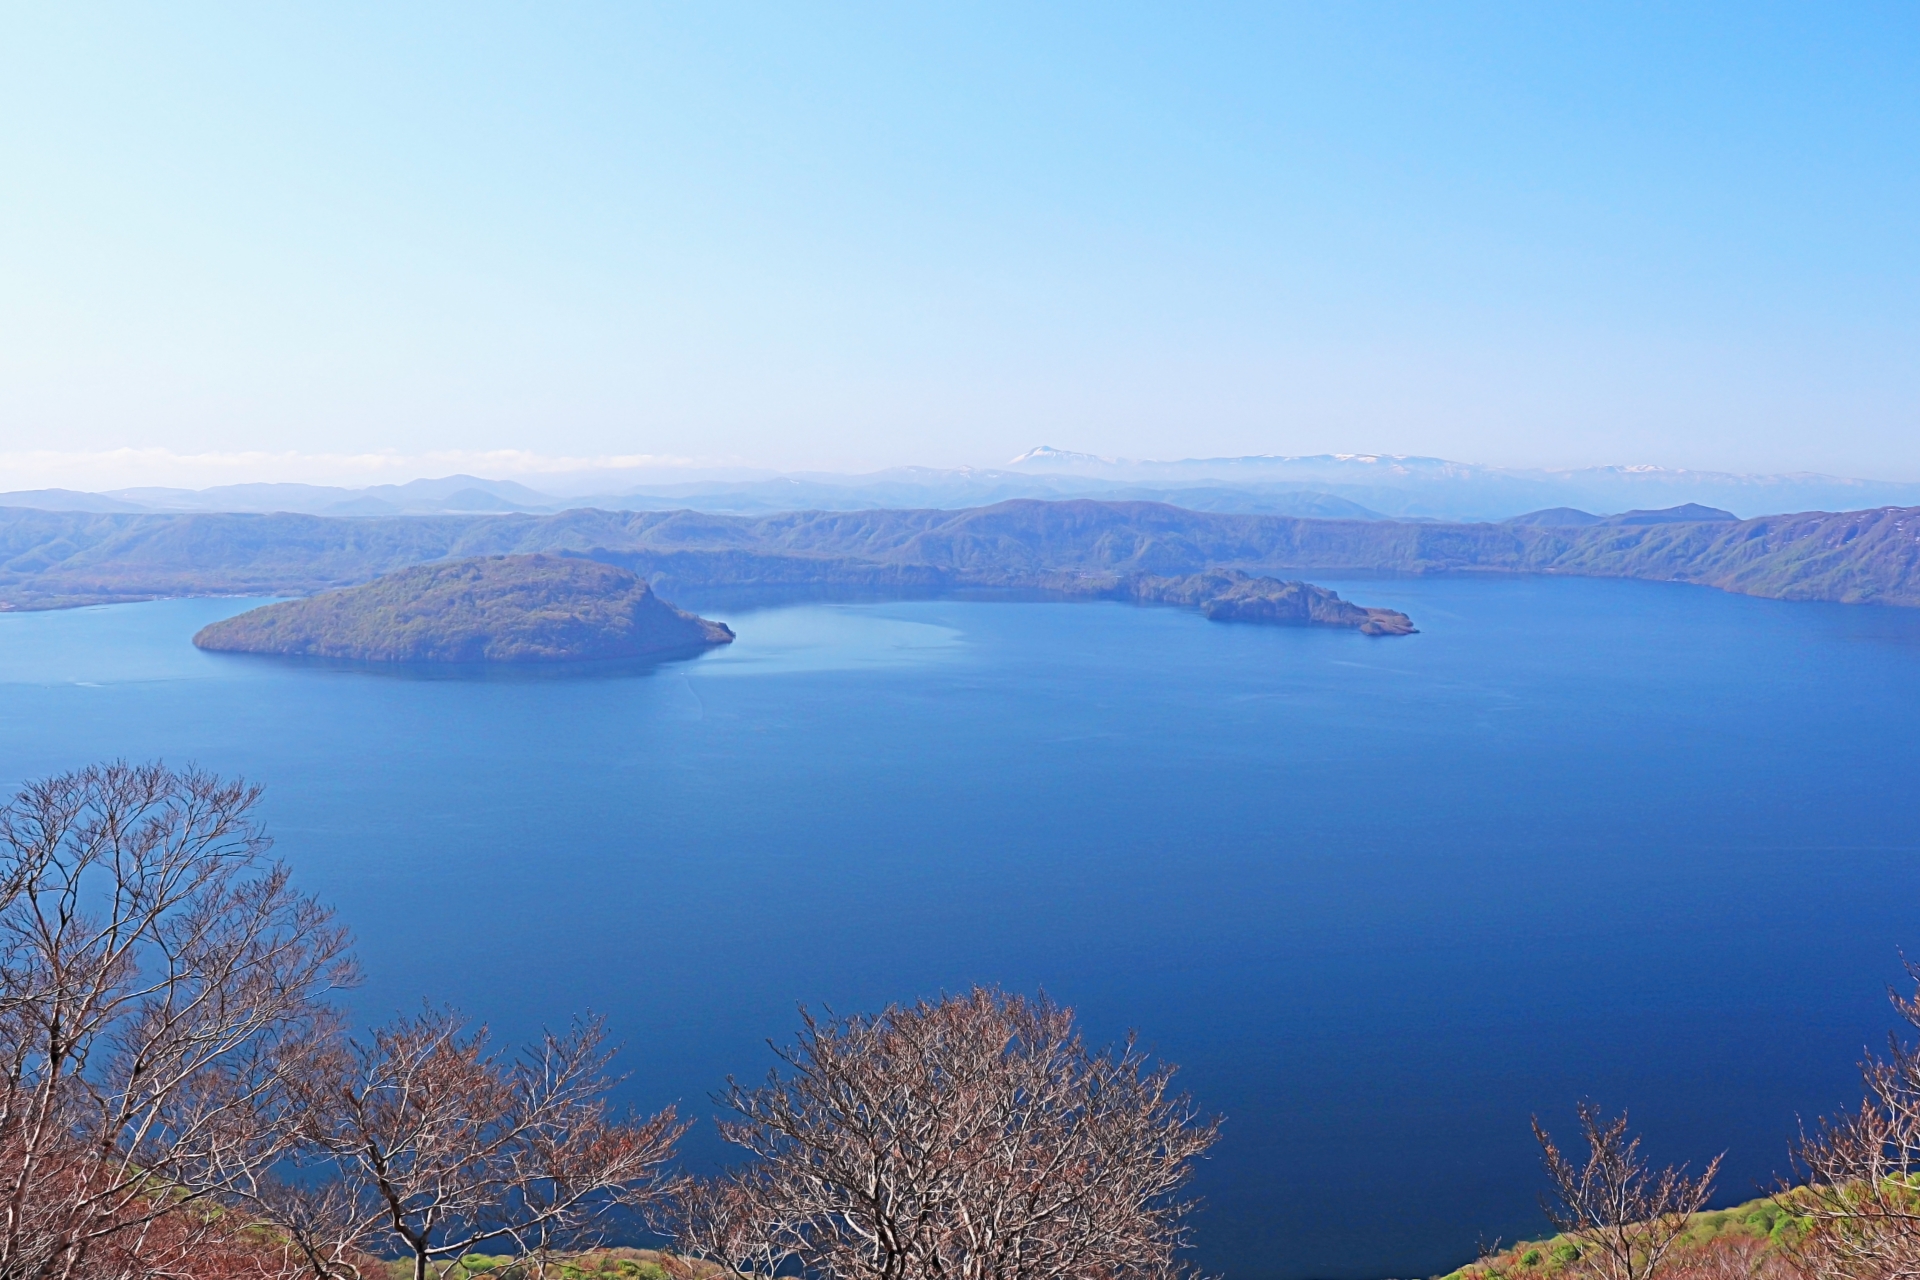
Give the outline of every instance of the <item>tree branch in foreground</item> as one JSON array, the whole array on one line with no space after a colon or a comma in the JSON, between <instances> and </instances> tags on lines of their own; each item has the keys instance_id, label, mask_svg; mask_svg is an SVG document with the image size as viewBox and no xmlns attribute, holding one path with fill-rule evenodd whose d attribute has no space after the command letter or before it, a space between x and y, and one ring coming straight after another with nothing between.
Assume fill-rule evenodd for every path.
<instances>
[{"instance_id":1,"label":"tree branch in foreground","mask_svg":"<svg viewBox=\"0 0 1920 1280\"><path fill-rule=\"evenodd\" d=\"M1171 1094L1172 1067L1150 1067L1131 1038L1120 1049L1089 1052L1074 1029L1072 1013L1048 1002L977 988L968 993L863 1017L816 1020L803 1009L800 1041L777 1052L783 1063L759 1089L732 1083L719 1099L738 1117L722 1124L722 1134L753 1157L742 1170L693 1187L684 1201L679 1251L746 1275L769 1276L782 1271L847 1280L940 1276L966 1280L1097 1280L1178 1276L1192 1202L1181 1197L1193 1162L1216 1141L1218 1121L1199 1119L1186 1096Z\"/></svg>"},{"instance_id":2,"label":"tree branch in foreground","mask_svg":"<svg viewBox=\"0 0 1920 1280\"><path fill-rule=\"evenodd\" d=\"M656 1209L674 1188L664 1169L684 1128L670 1108L649 1118L612 1116L605 1094L615 1085L600 1020L581 1021L565 1036L550 1035L511 1060L489 1051L485 1028L469 1030L457 1015L430 1010L314 1056L302 1072L300 1137L306 1169L284 1183L262 1183L253 1201L299 1248L312 1274L327 1278L360 1276L354 1257L367 1253L408 1256L417 1280L425 1280L436 1261L456 1259L485 1245L503 1245L535 1262L557 1251L589 1248L606 1215L620 1206L643 1213Z\"/></svg>"},{"instance_id":3,"label":"tree branch in foreground","mask_svg":"<svg viewBox=\"0 0 1920 1280\"><path fill-rule=\"evenodd\" d=\"M327 910L292 889L286 868L267 859L270 842L254 815L259 789L201 772L114 763L31 783L0 810L0 1276L117 1280L156 1274L225 1230L214 1205L282 1157L288 1135L271 1124L283 1096L282 1049L326 1039L333 1018L324 998L356 978L344 934Z\"/></svg>"},{"instance_id":4,"label":"tree branch in foreground","mask_svg":"<svg viewBox=\"0 0 1920 1280\"><path fill-rule=\"evenodd\" d=\"M1811 1229L1796 1250L1804 1267L1813 1275L1848 1280L1909 1280L1920 1275L1920 1051L1890 1034L1887 1057L1869 1057L1861 1064L1866 1096L1857 1111L1819 1122L1812 1134L1803 1134L1795 1153L1809 1175L1807 1186L1781 1193L1783 1202L1807 1217ZM1920 995L1910 998L1890 990L1891 1003L1907 1022L1920 1027ZM1907 972L1920 989L1920 967L1909 961Z\"/></svg>"},{"instance_id":5,"label":"tree branch in foreground","mask_svg":"<svg viewBox=\"0 0 1920 1280\"><path fill-rule=\"evenodd\" d=\"M1658 1272L1677 1239L1687 1230L1689 1217L1705 1205L1723 1157L1716 1156L1698 1178L1688 1178L1683 1167L1649 1168L1639 1153L1640 1138L1628 1136L1627 1115L1607 1120L1595 1105L1584 1101L1577 1105L1582 1134L1590 1153L1580 1166L1567 1159L1535 1118L1533 1128L1555 1196L1543 1205L1556 1228L1579 1242L1584 1265L1605 1280L1644 1280Z\"/></svg>"}]
</instances>

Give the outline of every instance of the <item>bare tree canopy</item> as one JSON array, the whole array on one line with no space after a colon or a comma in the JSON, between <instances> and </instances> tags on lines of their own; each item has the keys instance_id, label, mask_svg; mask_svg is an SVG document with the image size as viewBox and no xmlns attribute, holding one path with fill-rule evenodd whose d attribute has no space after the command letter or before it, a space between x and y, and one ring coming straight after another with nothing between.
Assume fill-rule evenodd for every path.
<instances>
[{"instance_id":1,"label":"bare tree canopy","mask_svg":"<svg viewBox=\"0 0 1920 1280\"><path fill-rule=\"evenodd\" d=\"M1862 1065L1866 1096L1857 1111L1821 1122L1812 1134L1803 1136L1796 1153L1810 1176L1805 1189L1783 1193L1781 1200L1808 1219L1811 1229L1798 1251L1812 1274L1845 1278L1908 1280L1920 1276L1920 1051L1891 1034L1886 1058L1868 1057ZM1907 1022L1920 1027L1920 995L1910 998L1892 990L1891 1003ZM1908 961L1908 975L1920 987L1920 966Z\"/></svg>"},{"instance_id":2,"label":"bare tree canopy","mask_svg":"<svg viewBox=\"0 0 1920 1280\"><path fill-rule=\"evenodd\" d=\"M599 1020L582 1021L567 1036L546 1035L536 1047L512 1059L490 1052L485 1028L469 1031L455 1014L427 1011L316 1055L301 1070L305 1093L298 1100L300 1149L311 1176L283 1184L263 1183L254 1199L258 1211L281 1227L303 1252L311 1274L323 1277L359 1277L361 1252L412 1257L415 1277L427 1277L435 1261L456 1259L487 1243L537 1258L595 1244L594 1229L615 1206L651 1211L674 1189L663 1169L685 1127L670 1108L649 1118L615 1117L605 1097L617 1080L606 1073L612 1055Z\"/></svg>"},{"instance_id":3,"label":"bare tree canopy","mask_svg":"<svg viewBox=\"0 0 1920 1280\"><path fill-rule=\"evenodd\" d=\"M1607 1280L1643 1280L1657 1272L1692 1215L1705 1205L1723 1157L1716 1156L1698 1178L1687 1177L1684 1167L1649 1168L1640 1154L1640 1138L1628 1136L1627 1115L1607 1120L1593 1103L1577 1104L1581 1130L1588 1149L1588 1159L1578 1166L1564 1156L1536 1119L1532 1126L1555 1197L1544 1206L1555 1227L1579 1241L1585 1267Z\"/></svg>"},{"instance_id":4,"label":"bare tree canopy","mask_svg":"<svg viewBox=\"0 0 1920 1280\"><path fill-rule=\"evenodd\" d=\"M258 789L201 772L117 763L32 782L0 810L0 1177L0 1277L81 1277L102 1280L148 1275L204 1246L222 1231L213 1203L281 1156L282 1140L263 1119L279 1107L281 1048L322 1039L330 1021L326 994L354 979L346 936L323 907L291 888L285 867L267 860L270 842L254 816Z\"/></svg>"},{"instance_id":5,"label":"bare tree canopy","mask_svg":"<svg viewBox=\"0 0 1920 1280\"><path fill-rule=\"evenodd\" d=\"M1199 1119L1186 1096L1170 1094L1172 1067L1150 1068L1131 1038L1120 1049L1090 1053L1075 1030L1071 1012L1049 1002L977 988L966 994L887 1010L878 1016L816 1020L803 1009L800 1042L777 1052L783 1062L758 1089L731 1082L720 1100L739 1117L722 1123L722 1134L754 1157L743 1169L695 1188L687 1197L678 1247L688 1254L753 1276L792 1269L837 1280L1111 1280L1176 1276L1192 1203L1182 1197L1193 1162L1216 1141L1218 1121Z\"/></svg>"}]
</instances>

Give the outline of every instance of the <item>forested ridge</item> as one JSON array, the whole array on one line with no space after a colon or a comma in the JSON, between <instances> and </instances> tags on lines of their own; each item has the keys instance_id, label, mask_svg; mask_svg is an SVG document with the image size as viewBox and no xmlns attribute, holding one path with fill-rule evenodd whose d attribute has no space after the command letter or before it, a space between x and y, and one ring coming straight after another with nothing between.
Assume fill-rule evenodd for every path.
<instances>
[{"instance_id":1,"label":"forested ridge","mask_svg":"<svg viewBox=\"0 0 1920 1280\"><path fill-rule=\"evenodd\" d=\"M974 509L787 513L761 517L584 509L552 515L480 515L367 518L240 514L93 514L0 508L0 607L22 609L199 594L302 594L361 582L405 566L454 557L544 552L584 556L631 568L668 593L691 587L776 585L892 587L1041 586L1044 575L1083 573L1179 576L1217 569L1417 574L1472 571L1570 574L1687 582L1775 598L1920 606L1920 507L1770 516L1755 519L1574 526L1330 520L1198 512L1154 502L1016 500Z\"/></svg>"}]
</instances>

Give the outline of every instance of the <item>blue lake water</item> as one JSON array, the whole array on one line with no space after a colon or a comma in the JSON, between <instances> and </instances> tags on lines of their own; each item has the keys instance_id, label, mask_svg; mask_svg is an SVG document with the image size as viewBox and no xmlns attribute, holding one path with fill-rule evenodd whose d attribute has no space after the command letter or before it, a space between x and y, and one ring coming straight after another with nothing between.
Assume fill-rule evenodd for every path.
<instances>
[{"instance_id":1,"label":"blue lake water","mask_svg":"<svg viewBox=\"0 0 1920 1280\"><path fill-rule=\"evenodd\" d=\"M0 781L16 781L111 756L192 761L263 782L280 850L355 929L370 979L353 1000L366 1018L449 1000L513 1038L592 1008L626 1041L633 1100L711 1114L705 1095L728 1073L760 1075L802 1001L858 1011L979 981L1053 993L1105 1040L1136 1026L1227 1127L1201 1178L1200 1261L1233 1277L1429 1275L1470 1258L1478 1240L1539 1230L1530 1113L1564 1130L1578 1096L1629 1108L1662 1159L1729 1153L1723 1200L1745 1199L1784 1166L1795 1119L1848 1103L1862 1046L1883 1036L1900 947L1920 954L1920 612L1757 601L1687 587L1562 579L1329 581L1351 599L1406 609L1423 631L1413 638L1211 624L1191 612L1119 605L940 601L707 608L740 632L732 648L645 673L574 678L423 679L197 653L187 637L245 601L185 601L0 617ZM696 1167L719 1154L704 1122L687 1149Z\"/></svg>"}]
</instances>

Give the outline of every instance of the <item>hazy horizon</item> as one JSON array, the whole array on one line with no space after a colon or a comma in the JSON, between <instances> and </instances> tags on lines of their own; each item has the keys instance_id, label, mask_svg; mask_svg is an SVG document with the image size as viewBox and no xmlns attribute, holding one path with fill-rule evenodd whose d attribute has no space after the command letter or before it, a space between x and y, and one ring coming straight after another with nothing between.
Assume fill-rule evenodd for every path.
<instances>
[{"instance_id":1,"label":"hazy horizon","mask_svg":"<svg viewBox=\"0 0 1920 1280\"><path fill-rule=\"evenodd\" d=\"M445 451L416 455L392 453L360 454L220 453L183 456L163 449L126 449L68 455L52 450L0 456L0 493L51 489L103 493L147 488L197 490L249 484L295 484L356 489L462 476L517 484L562 497L593 493L603 478L606 491L707 480L744 480L794 476L855 479L894 471L989 472L1016 467L1023 456L943 467L909 461L874 467L774 467L736 458L607 457L589 458L546 455L520 450L480 452ZM1651 471L1763 479L1801 476L1897 485L1920 483L1912 474L1851 475L1807 470L1771 472L1709 467L1669 467L1637 460L1585 464L1505 466L1476 459L1362 450L1331 450L1317 454L1232 456L1309 459L1323 457L1444 461L1486 471L1519 474L1560 474L1594 470ZM1124 457L1092 455L1110 463L1160 463L1231 460L1231 456Z\"/></svg>"},{"instance_id":2,"label":"hazy horizon","mask_svg":"<svg viewBox=\"0 0 1920 1280\"><path fill-rule=\"evenodd\" d=\"M1899 6L1560 11L1481 5L1412 10L1273 8L678 9L586 5L567 10L439 7L297 11L16 9L0 22L10 51L0 234L0 486L94 488L275 479L364 484L461 471L517 477L592 460L644 457L792 471L996 465L1037 444L1133 458L1382 452L1514 467L1619 465L1919 479L1914 140L1920 125L1920 19Z\"/></svg>"}]
</instances>

